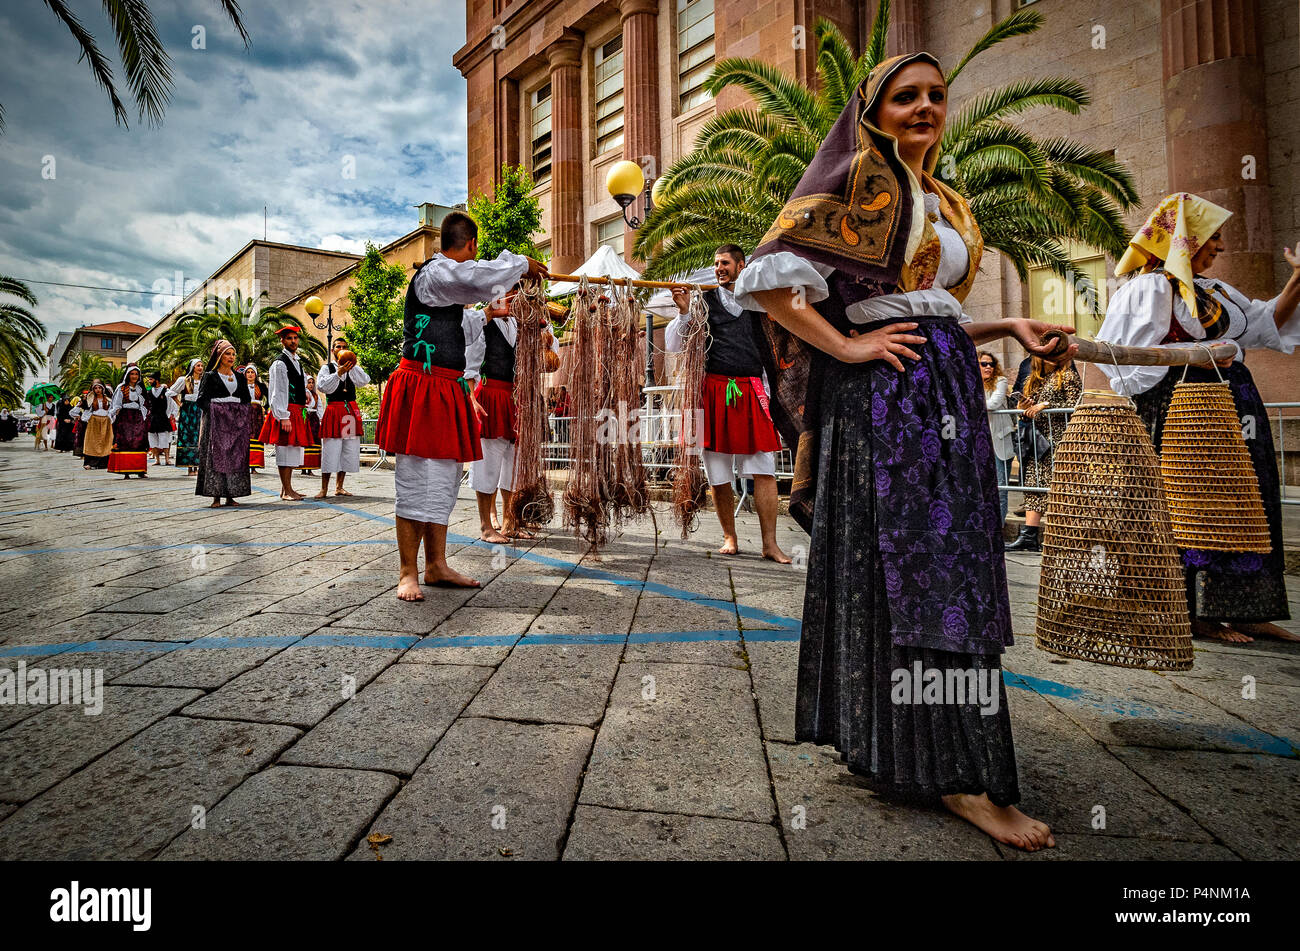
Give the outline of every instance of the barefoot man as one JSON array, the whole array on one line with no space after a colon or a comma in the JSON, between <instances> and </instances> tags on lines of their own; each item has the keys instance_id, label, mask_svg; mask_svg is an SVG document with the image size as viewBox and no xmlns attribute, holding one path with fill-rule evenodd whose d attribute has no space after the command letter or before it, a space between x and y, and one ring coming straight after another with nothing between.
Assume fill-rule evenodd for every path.
<instances>
[{"instance_id":1,"label":"barefoot man","mask_svg":"<svg viewBox=\"0 0 1300 951\"><path fill-rule=\"evenodd\" d=\"M733 464L739 462L741 478L752 478L762 538L762 557L783 564L791 563L776 541L777 489L775 474L775 453L781 446L768 407L767 385L759 351L761 314L741 309L733 296L734 282L746 264L742 249L731 243L715 251L714 268L720 288L703 293L708 312L709 336L703 392L704 430L703 463L724 537L719 553L732 556L738 552L732 484ZM665 349L670 352L680 352L690 289L684 286L673 289L673 299L680 313L665 329Z\"/></svg>"},{"instance_id":2,"label":"barefoot man","mask_svg":"<svg viewBox=\"0 0 1300 951\"><path fill-rule=\"evenodd\" d=\"M297 353L300 339L300 327L287 324L278 331L283 347L282 352L270 366L270 397L271 411L265 418L260 435L262 443L276 446L276 461L281 483L280 499L301 500L305 497L293 489L291 480L294 469L302 465L305 447L312 445L313 438L305 416L306 391L305 376Z\"/></svg>"},{"instance_id":3,"label":"barefoot man","mask_svg":"<svg viewBox=\"0 0 1300 951\"><path fill-rule=\"evenodd\" d=\"M327 395L327 406L320 426L321 456L321 490L313 498L324 499L328 493L330 473L336 473L335 496L352 496L344 487L345 473L359 473L362 420L356 401L356 387L369 384L370 377L357 363L344 338L338 336L332 344L332 359L321 368L316 379L317 390ZM339 355L346 352L347 356L341 360Z\"/></svg>"},{"instance_id":4,"label":"barefoot man","mask_svg":"<svg viewBox=\"0 0 1300 951\"><path fill-rule=\"evenodd\" d=\"M515 405L513 396L515 369L515 345L517 338L517 319L509 312L512 295L490 302L485 309L485 352L480 381L474 395L474 404L481 426L482 458L471 464L470 481L476 495L483 541L501 544L512 538L533 538L533 534L517 526L511 515L511 504L517 434ZM503 500L503 522L499 531L495 523L495 504L498 488ZM551 334L551 350L558 355L558 340Z\"/></svg>"},{"instance_id":5,"label":"barefoot man","mask_svg":"<svg viewBox=\"0 0 1300 951\"><path fill-rule=\"evenodd\" d=\"M395 455L396 527L400 561L399 600L423 601L418 570L419 546L424 541L426 564L423 580L426 584L459 587L477 587L479 582L453 570L446 561L447 526L457 495L463 464L481 458L478 421L471 401L472 381L477 378L485 351L483 315L468 309L468 305L501 297L523 277L544 278L547 270L538 262L504 250L494 261L476 261L478 227L468 215L454 211L443 220L440 237L442 252L423 265L412 280L406 295L402 360L386 385L376 432L377 445Z\"/></svg>"}]
</instances>

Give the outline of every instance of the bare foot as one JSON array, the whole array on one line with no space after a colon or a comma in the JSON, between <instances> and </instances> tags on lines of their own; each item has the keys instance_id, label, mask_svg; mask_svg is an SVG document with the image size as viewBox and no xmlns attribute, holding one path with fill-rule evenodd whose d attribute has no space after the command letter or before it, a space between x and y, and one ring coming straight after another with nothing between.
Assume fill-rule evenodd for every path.
<instances>
[{"instance_id":1,"label":"bare foot","mask_svg":"<svg viewBox=\"0 0 1300 951\"><path fill-rule=\"evenodd\" d=\"M221 502L220 499L215 499L209 507L212 508L217 508L221 506Z\"/></svg>"},{"instance_id":2,"label":"bare foot","mask_svg":"<svg viewBox=\"0 0 1300 951\"><path fill-rule=\"evenodd\" d=\"M228 498L225 504L229 507L235 507L240 506L238 502L232 498Z\"/></svg>"},{"instance_id":3,"label":"bare foot","mask_svg":"<svg viewBox=\"0 0 1300 951\"><path fill-rule=\"evenodd\" d=\"M489 527L481 529L480 539L486 542L494 544L505 544L509 542L508 538L494 527Z\"/></svg>"},{"instance_id":4,"label":"bare foot","mask_svg":"<svg viewBox=\"0 0 1300 951\"><path fill-rule=\"evenodd\" d=\"M724 537L724 541L717 552L724 555L736 555L738 552L738 542L736 538L732 537Z\"/></svg>"},{"instance_id":5,"label":"bare foot","mask_svg":"<svg viewBox=\"0 0 1300 951\"><path fill-rule=\"evenodd\" d=\"M321 500L326 498L328 493L324 489L314 495L313 499L317 500Z\"/></svg>"},{"instance_id":6,"label":"bare foot","mask_svg":"<svg viewBox=\"0 0 1300 951\"><path fill-rule=\"evenodd\" d=\"M1244 622L1232 622L1229 626L1230 630L1240 634L1249 636L1274 639L1287 642L1300 642L1300 637L1271 622L1248 623Z\"/></svg>"},{"instance_id":7,"label":"bare foot","mask_svg":"<svg viewBox=\"0 0 1300 951\"><path fill-rule=\"evenodd\" d=\"M350 497L354 494L342 488L336 488L335 496L343 496Z\"/></svg>"},{"instance_id":8,"label":"bare foot","mask_svg":"<svg viewBox=\"0 0 1300 951\"><path fill-rule=\"evenodd\" d=\"M1047 825L1025 815L1013 806L1000 807L993 804L986 794L975 795L959 794L942 797L943 805L956 815L971 823L998 841L1009 844L1026 851L1033 852L1045 847L1055 847L1055 841Z\"/></svg>"},{"instance_id":9,"label":"bare foot","mask_svg":"<svg viewBox=\"0 0 1300 951\"><path fill-rule=\"evenodd\" d=\"M401 600L412 602L421 601L425 600L420 588L419 582L415 576L401 576L397 590L397 597Z\"/></svg>"},{"instance_id":10,"label":"bare foot","mask_svg":"<svg viewBox=\"0 0 1300 951\"><path fill-rule=\"evenodd\" d=\"M295 501L302 500L306 497L295 491L291 490L287 492L282 491L279 497L283 500L291 500Z\"/></svg>"},{"instance_id":11,"label":"bare foot","mask_svg":"<svg viewBox=\"0 0 1300 951\"><path fill-rule=\"evenodd\" d=\"M1226 643L1252 643L1253 638L1216 622L1207 622L1194 619L1191 623L1193 637L1214 640Z\"/></svg>"},{"instance_id":12,"label":"bare foot","mask_svg":"<svg viewBox=\"0 0 1300 951\"><path fill-rule=\"evenodd\" d=\"M792 561L777 545L773 544L770 548L766 547L762 550L762 559L774 561L779 564L791 564Z\"/></svg>"},{"instance_id":13,"label":"bare foot","mask_svg":"<svg viewBox=\"0 0 1300 951\"><path fill-rule=\"evenodd\" d=\"M447 565L441 568L427 567L424 576L424 583L430 585L444 587L477 588L481 586L479 582L454 570Z\"/></svg>"},{"instance_id":14,"label":"bare foot","mask_svg":"<svg viewBox=\"0 0 1300 951\"><path fill-rule=\"evenodd\" d=\"M494 509L490 515L490 522L493 529L500 531L501 527L501 523Z\"/></svg>"}]
</instances>

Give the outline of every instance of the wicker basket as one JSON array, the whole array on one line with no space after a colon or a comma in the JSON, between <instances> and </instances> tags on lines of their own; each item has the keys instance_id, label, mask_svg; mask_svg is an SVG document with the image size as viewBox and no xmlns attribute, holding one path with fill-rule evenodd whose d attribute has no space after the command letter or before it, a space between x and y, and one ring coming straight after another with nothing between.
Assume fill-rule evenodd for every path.
<instances>
[{"instance_id":1,"label":"wicker basket","mask_svg":"<svg viewBox=\"0 0 1300 951\"><path fill-rule=\"evenodd\" d=\"M1064 656L1118 666L1160 670L1188 670L1193 657L1184 579L1161 486L1160 470L1150 438L1128 400L1106 391L1085 391L1055 451L1052 477L1046 509L1036 631L1037 647Z\"/></svg>"},{"instance_id":2,"label":"wicker basket","mask_svg":"<svg viewBox=\"0 0 1300 951\"><path fill-rule=\"evenodd\" d=\"M1164 425L1161 453L1161 468L1175 540L1180 547L1200 550L1268 553L1271 549L1269 528L1262 504L1259 487L1227 382L1197 383L1181 382L1175 386Z\"/></svg>"}]
</instances>

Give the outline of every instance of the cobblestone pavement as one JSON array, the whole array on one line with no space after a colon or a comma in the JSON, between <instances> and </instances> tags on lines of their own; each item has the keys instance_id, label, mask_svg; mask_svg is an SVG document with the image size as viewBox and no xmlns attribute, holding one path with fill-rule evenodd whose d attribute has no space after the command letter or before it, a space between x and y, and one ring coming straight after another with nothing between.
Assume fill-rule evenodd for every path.
<instances>
[{"instance_id":1,"label":"cobblestone pavement","mask_svg":"<svg viewBox=\"0 0 1300 951\"><path fill-rule=\"evenodd\" d=\"M465 487L451 526L453 564L484 582L478 592L427 588L422 605L397 602L391 472L363 473L347 482L357 497L310 504L278 501L273 470L254 477L254 495L239 509L208 510L181 469L155 467L148 482L83 471L73 457L34 452L25 440L0 446L0 671L103 670L102 713L70 705L0 704L0 858L170 859L629 858L1023 858L939 810L886 803L848 774L831 749L793 742L794 685L804 572L759 561L757 519L741 515L742 557L711 555L721 538L711 514L687 543L636 525L596 557L559 530L516 549L479 544L470 491ZM1060 847L1029 859L1295 859L1300 826L1296 809L1300 651L1280 645L1198 645L1194 670L1172 676L1062 660L1033 647L1037 555L1008 557L1017 643L1004 658L1025 810L1052 824ZM806 538L784 517L778 538L792 554ZM1253 678L1255 698L1243 699L1243 677Z\"/></svg>"}]
</instances>

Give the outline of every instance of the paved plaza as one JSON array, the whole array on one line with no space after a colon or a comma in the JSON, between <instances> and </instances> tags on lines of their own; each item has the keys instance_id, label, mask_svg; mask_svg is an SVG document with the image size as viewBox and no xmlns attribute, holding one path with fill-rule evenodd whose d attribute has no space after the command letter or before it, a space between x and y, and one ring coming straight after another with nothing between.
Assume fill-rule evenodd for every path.
<instances>
[{"instance_id":1,"label":"paved plaza","mask_svg":"<svg viewBox=\"0 0 1300 951\"><path fill-rule=\"evenodd\" d=\"M0 704L0 858L7 859L800 859L1296 859L1300 829L1294 798L1300 776L1300 650L1267 642L1240 647L1198 642L1192 671L1174 676L1063 660L1033 645L1038 555L1008 556L1016 645L1004 656L1024 810L1052 824L1059 848L1026 858L940 810L884 801L847 772L831 749L794 742L794 689L804 572L759 561L757 518L740 515L742 557L717 556L720 534L711 512L683 544L661 511L659 545L650 524L632 526L597 556L560 529L514 549L479 543L472 494L465 486L450 528L452 564L483 582L481 590L426 589L421 605L397 601L392 472L363 473L347 481L356 497L309 504L278 501L274 469L254 477L254 493L240 509L209 510L181 469L154 467L147 482L84 471L74 457L34 452L25 440L0 446L0 670L103 670L102 712L90 716L79 705ZM807 538L783 515L778 540L793 555ZM1300 618L1300 579L1290 579L1293 614ZM319 480L299 476L300 491L315 491Z\"/></svg>"}]
</instances>

